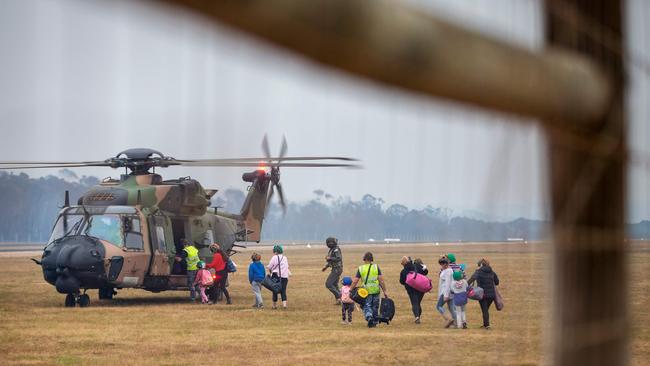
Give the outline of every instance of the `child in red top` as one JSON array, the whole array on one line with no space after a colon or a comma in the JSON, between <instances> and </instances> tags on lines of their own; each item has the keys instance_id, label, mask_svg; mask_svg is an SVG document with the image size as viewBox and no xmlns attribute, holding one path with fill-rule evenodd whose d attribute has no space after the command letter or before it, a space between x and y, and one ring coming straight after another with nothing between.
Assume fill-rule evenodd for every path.
<instances>
[{"instance_id":1,"label":"child in red top","mask_svg":"<svg viewBox=\"0 0 650 366\"><path fill-rule=\"evenodd\" d=\"M198 269L193 286L199 285L200 293L203 304L207 304L209 300L206 294L206 289L213 285L213 278L211 273L205 267L205 262L199 261L197 265Z\"/></svg>"},{"instance_id":2,"label":"child in red top","mask_svg":"<svg viewBox=\"0 0 650 366\"><path fill-rule=\"evenodd\" d=\"M354 309L355 304L351 297L351 290L350 286L352 282L351 277L345 276L342 281L343 286L340 291L341 295L342 317L342 324L351 325L352 319L352 313Z\"/></svg>"}]
</instances>

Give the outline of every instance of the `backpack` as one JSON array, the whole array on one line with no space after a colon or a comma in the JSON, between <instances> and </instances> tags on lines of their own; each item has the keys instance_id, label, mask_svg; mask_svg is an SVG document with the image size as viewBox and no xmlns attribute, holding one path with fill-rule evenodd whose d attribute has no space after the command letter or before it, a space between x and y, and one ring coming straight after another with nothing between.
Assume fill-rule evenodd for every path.
<instances>
[{"instance_id":1,"label":"backpack","mask_svg":"<svg viewBox=\"0 0 650 366\"><path fill-rule=\"evenodd\" d=\"M394 302L392 299L384 297L381 300L379 308L379 316L378 321L388 324L392 321L395 313L395 307Z\"/></svg>"},{"instance_id":2,"label":"backpack","mask_svg":"<svg viewBox=\"0 0 650 366\"><path fill-rule=\"evenodd\" d=\"M208 271L204 269L202 270L201 271L201 275L200 284L203 286L212 286L214 283L214 281L211 273Z\"/></svg>"}]
</instances>

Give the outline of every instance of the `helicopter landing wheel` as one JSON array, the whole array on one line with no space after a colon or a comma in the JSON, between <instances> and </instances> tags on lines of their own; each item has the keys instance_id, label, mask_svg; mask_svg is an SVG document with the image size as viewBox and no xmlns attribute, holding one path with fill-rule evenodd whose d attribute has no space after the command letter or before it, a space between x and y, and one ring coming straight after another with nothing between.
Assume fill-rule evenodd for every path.
<instances>
[{"instance_id":1,"label":"helicopter landing wheel","mask_svg":"<svg viewBox=\"0 0 650 366\"><path fill-rule=\"evenodd\" d=\"M68 293L65 299L65 307L75 307L77 301L75 295L70 293L69 295Z\"/></svg>"},{"instance_id":2,"label":"helicopter landing wheel","mask_svg":"<svg viewBox=\"0 0 650 366\"><path fill-rule=\"evenodd\" d=\"M78 302L80 307L88 307L90 304L90 299L89 295L85 294L84 294L80 296L79 295Z\"/></svg>"}]
</instances>

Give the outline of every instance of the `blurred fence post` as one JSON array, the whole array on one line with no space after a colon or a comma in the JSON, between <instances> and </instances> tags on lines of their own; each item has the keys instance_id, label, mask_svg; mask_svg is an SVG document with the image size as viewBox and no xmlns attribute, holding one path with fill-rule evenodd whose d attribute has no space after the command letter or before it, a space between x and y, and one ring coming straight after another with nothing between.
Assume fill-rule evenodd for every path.
<instances>
[{"instance_id":1,"label":"blurred fence post","mask_svg":"<svg viewBox=\"0 0 650 366\"><path fill-rule=\"evenodd\" d=\"M628 332L625 245L624 238L626 150L624 107L624 71L622 51L605 44L603 37L614 35L622 46L622 5L620 0L546 0L547 39L551 45L565 47L588 57L599 64L610 76L613 83L613 98L605 117L594 122L591 133L581 136L588 146L578 149L562 140L557 134L549 132L549 143L554 243L554 272L553 361L554 365L627 365L626 346ZM597 34L578 28L570 19L589 22L603 33ZM606 139L609 143L609 151L602 155L602 143Z\"/></svg>"},{"instance_id":2,"label":"blurred fence post","mask_svg":"<svg viewBox=\"0 0 650 366\"><path fill-rule=\"evenodd\" d=\"M547 38L552 46L560 46L535 53L466 30L408 8L397 2L381 0L278 0L271 2L260 0L156 0L160 2L184 7L204 16L249 32L281 46L298 52L318 62L389 85L433 96L448 98L506 112L541 118L544 126L548 127L550 171L556 272L554 322L554 363L560 365L620 365L626 363L625 348L627 339L626 276L624 235L626 150L623 90L624 76L621 51L616 52L595 37L577 29L568 18L585 16L605 33L613 32L620 46L622 37L621 0L547 0ZM564 18L555 11L568 5L577 12ZM581 142L580 146L566 141L569 134Z\"/></svg>"}]
</instances>

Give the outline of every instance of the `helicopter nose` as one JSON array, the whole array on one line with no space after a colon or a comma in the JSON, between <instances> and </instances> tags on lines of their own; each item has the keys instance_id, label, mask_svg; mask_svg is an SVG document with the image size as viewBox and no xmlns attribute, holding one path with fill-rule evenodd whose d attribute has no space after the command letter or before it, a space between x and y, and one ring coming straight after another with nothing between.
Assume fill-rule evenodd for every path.
<instances>
[{"instance_id":1,"label":"helicopter nose","mask_svg":"<svg viewBox=\"0 0 650 366\"><path fill-rule=\"evenodd\" d=\"M58 241L52 243L46 247L43 254L42 264L45 280L56 286L58 292L63 293L75 293L79 292L80 288L92 288L99 287L105 280L103 261L105 254L105 250L103 244L98 240L94 238L82 235L78 235L64 238Z\"/></svg>"}]
</instances>

